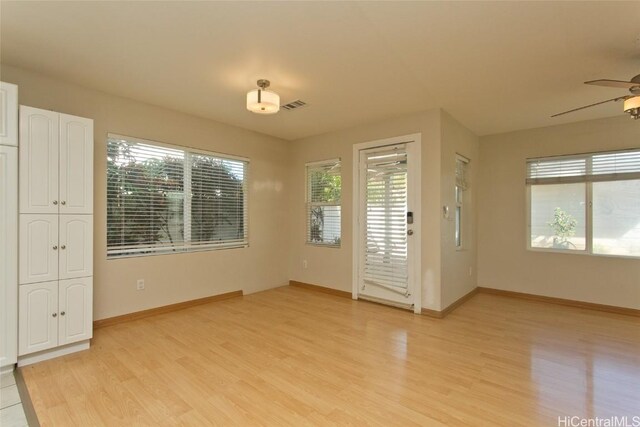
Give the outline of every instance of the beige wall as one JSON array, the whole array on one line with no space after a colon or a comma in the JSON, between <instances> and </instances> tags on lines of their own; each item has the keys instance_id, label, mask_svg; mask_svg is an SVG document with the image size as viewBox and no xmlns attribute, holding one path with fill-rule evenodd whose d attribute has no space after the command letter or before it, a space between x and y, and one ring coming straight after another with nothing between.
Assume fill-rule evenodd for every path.
<instances>
[{"instance_id":1,"label":"beige wall","mask_svg":"<svg viewBox=\"0 0 640 427\"><path fill-rule=\"evenodd\" d=\"M483 137L479 139L446 112L434 110L363 125L292 142L288 142L219 123L61 82L32 72L1 65L1 80L19 84L20 103L95 119L95 214L94 247L95 319L99 319L168 304L241 289L248 293L286 284L288 278L351 292L352 283L352 168L353 144L415 133L422 134L422 245L422 307L441 311L477 285L482 286L629 307L640 308L640 261L627 259L526 251L524 164L526 158L640 146L640 125L623 117ZM249 206L250 248L242 249L106 260L106 132L111 132L251 158ZM338 249L305 245L305 162L341 157L343 182L342 245ZM471 187L467 193L466 242L463 251L455 251L454 222L442 217L442 205L454 207L455 153L470 157ZM135 280L145 278L146 291L135 291Z\"/></svg>"},{"instance_id":2,"label":"beige wall","mask_svg":"<svg viewBox=\"0 0 640 427\"><path fill-rule=\"evenodd\" d=\"M291 187L289 226L291 253L289 272L290 279L352 292L352 226L353 144L421 132L422 144L422 211L420 217L422 224L422 285L423 307L438 310L441 306L440 281L440 110L425 112L382 121L304 139L293 142L290 177ZM342 161L342 243L340 248L319 247L305 244L305 163L339 157ZM303 268L303 260L307 261L308 268Z\"/></svg>"},{"instance_id":3,"label":"beige wall","mask_svg":"<svg viewBox=\"0 0 640 427\"><path fill-rule=\"evenodd\" d=\"M441 272L442 308L445 308L474 289L477 281L476 254L477 215L476 211L477 199L475 195L478 190L479 150L479 138L443 110L442 114L441 161L441 200L442 206L448 206L450 214L448 220L441 214ZM455 243L455 181L456 157L457 153L470 160L468 167L468 176L469 188L464 192L463 205L462 236L462 249L457 249Z\"/></svg>"},{"instance_id":4,"label":"beige wall","mask_svg":"<svg viewBox=\"0 0 640 427\"><path fill-rule=\"evenodd\" d=\"M478 201L479 207L478 286L640 309L640 260L575 254L531 252L526 249L526 215L525 158L640 147L640 123L622 115L618 117L483 137L480 144L481 167L480 172Z\"/></svg>"},{"instance_id":5,"label":"beige wall","mask_svg":"<svg viewBox=\"0 0 640 427\"><path fill-rule=\"evenodd\" d=\"M98 319L241 289L248 293L287 284L288 243L286 229L288 225L287 181L290 143L253 132L69 84L28 71L1 65L1 80L19 85L19 103L94 119L95 132L94 239L94 318ZM106 135L110 132L247 157L250 158L249 181L249 224L250 248L110 260L106 260ZM145 278L145 291L135 291L135 283L138 278Z\"/></svg>"}]
</instances>

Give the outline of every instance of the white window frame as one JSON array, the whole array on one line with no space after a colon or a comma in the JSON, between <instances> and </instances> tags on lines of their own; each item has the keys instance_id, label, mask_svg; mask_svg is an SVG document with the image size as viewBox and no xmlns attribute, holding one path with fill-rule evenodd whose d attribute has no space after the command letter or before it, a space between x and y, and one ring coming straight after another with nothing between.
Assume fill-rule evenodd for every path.
<instances>
[{"instance_id":1,"label":"white window frame","mask_svg":"<svg viewBox=\"0 0 640 427\"><path fill-rule=\"evenodd\" d=\"M342 165L341 158L335 158L318 161L309 162L305 164L305 243L312 246L332 248L340 248L342 240L342 182L341 180L340 195L340 200L336 203L314 202L310 202L311 194L311 184L309 180L309 172L310 168L318 167L327 165L338 164L340 171L340 175L342 178ZM340 226L340 243L327 243L310 241L309 237L311 233L309 229L310 225L309 217L310 211L313 207L320 207L322 206L335 206L340 208L341 217Z\"/></svg>"},{"instance_id":2,"label":"white window frame","mask_svg":"<svg viewBox=\"0 0 640 427\"><path fill-rule=\"evenodd\" d=\"M456 251L463 251L466 247L465 242L466 240L464 236L466 235L465 214L468 197L466 196L469 185L467 181L465 181L466 185L460 186L457 180L457 164L459 161L465 164L466 172L466 176L469 172L470 159L462 155L456 153L455 163L456 169L456 180L454 188L455 203L454 218L454 243ZM456 240L455 235L456 231L458 233L459 239ZM456 220L458 213L459 208L459 221ZM460 194L460 198L457 198L458 194Z\"/></svg>"},{"instance_id":3,"label":"white window frame","mask_svg":"<svg viewBox=\"0 0 640 427\"><path fill-rule=\"evenodd\" d=\"M249 185L250 159L245 157L223 153L208 151L190 147L112 133L108 133L106 143L111 139L120 139L128 142L155 146L183 151L185 155L185 165L192 154L199 154L227 160L240 161L246 163L243 182L244 235L245 239L241 242L227 242L203 244L191 244L191 197L185 197L183 209L184 213L184 243L177 247L144 247L128 249L117 249L109 251L107 245L106 256L107 260L111 260L125 258L164 255L217 250L244 248L249 247L250 236L249 221L249 199L248 195ZM189 194L191 183L190 176L191 168L184 168L184 194Z\"/></svg>"},{"instance_id":4,"label":"white window frame","mask_svg":"<svg viewBox=\"0 0 640 427\"><path fill-rule=\"evenodd\" d=\"M622 180L621 178L616 179L614 174L610 174L608 179L593 179L589 177L591 173L592 165L592 157L598 155L612 154L638 151L638 149L623 149L623 150L583 153L583 154L551 156L535 158L528 158L525 162L525 169L530 161L555 160L586 159L586 177L577 177L571 176L564 178L560 178L554 182L547 182L550 184L560 184L585 183L585 249L577 250L564 250L560 249L535 247L531 246L531 209L532 205L531 196L531 185L545 185L545 182L533 183L525 182L526 192L526 220L527 226L525 232L526 250L534 252L553 253L615 258L640 259L640 256L593 253L593 209L592 186L593 182L610 182ZM628 179L640 179L640 173L632 173L633 177Z\"/></svg>"}]
</instances>

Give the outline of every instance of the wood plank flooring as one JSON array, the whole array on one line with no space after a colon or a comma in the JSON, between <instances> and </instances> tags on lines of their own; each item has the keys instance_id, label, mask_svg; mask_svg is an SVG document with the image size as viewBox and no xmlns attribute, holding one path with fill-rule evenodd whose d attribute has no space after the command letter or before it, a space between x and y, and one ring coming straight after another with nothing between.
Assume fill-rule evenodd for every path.
<instances>
[{"instance_id":1,"label":"wood plank flooring","mask_svg":"<svg viewBox=\"0 0 640 427\"><path fill-rule=\"evenodd\" d=\"M42 426L290 425L477 426L557 426L557 416L603 417L640 415L640 323L639 318L490 295L478 294L444 319L435 319L375 304L356 301L292 287L282 288L99 329L88 351L25 367L23 374Z\"/></svg>"}]
</instances>

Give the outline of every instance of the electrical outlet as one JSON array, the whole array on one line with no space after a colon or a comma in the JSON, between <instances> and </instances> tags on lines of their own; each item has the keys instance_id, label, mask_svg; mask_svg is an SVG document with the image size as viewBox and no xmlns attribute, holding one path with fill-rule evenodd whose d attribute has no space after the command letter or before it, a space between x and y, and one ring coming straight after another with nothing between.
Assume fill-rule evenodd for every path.
<instances>
[{"instance_id":1,"label":"electrical outlet","mask_svg":"<svg viewBox=\"0 0 640 427\"><path fill-rule=\"evenodd\" d=\"M306 269L308 268L308 264L307 260L303 260L302 265L303 263L303 268Z\"/></svg>"},{"instance_id":2,"label":"electrical outlet","mask_svg":"<svg viewBox=\"0 0 640 427\"><path fill-rule=\"evenodd\" d=\"M139 279L137 280L136 289L139 290L144 290L145 288L145 283L144 279Z\"/></svg>"}]
</instances>

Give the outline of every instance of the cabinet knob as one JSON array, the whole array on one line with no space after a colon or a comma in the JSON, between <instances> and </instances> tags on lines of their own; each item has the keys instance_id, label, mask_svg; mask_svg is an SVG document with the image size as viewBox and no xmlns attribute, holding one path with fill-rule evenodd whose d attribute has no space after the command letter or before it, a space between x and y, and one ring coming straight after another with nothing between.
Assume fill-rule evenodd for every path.
<instances>
[{"instance_id":1,"label":"cabinet knob","mask_svg":"<svg viewBox=\"0 0 640 427\"><path fill-rule=\"evenodd\" d=\"M59 314L62 316L64 316L66 314L65 311L63 311Z\"/></svg>"},{"instance_id":2,"label":"cabinet knob","mask_svg":"<svg viewBox=\"0 0 640 427\"><path fill-rule=\"evenodd\" d=\"M53 205L57 205L58 203L57 199L56 201L55 199L53 202Z\"/></svg>"},{"instance_id":3,"label":"cabinet knob","mask_svg":"<svg viewBox=\"0 0 640 427\"><path fill-rule=\"evenodd\" d=\"M61 245L61 249L64 250L66 249L66 245Z\"/></svg>"},{"instance_id":4,"label":"cabinet knob","mask_svg":"<svg viewBox=\"0 0 640 427\"><path fill-rule=\"evenodd\" d=\"M61 205L66 205L66 201L61 201Z\"/></svg>"},{"instance_id":5,"label":"cabinet knob","mask_svg":"<svg viewBox=\"0 0 640 427\"><path fill-rule=\"evenodd\" d=\"M57 250L58 248L57 244L56 246L55 244L53 247L53 250Z\"/></svg>"},{"instance_id":6,"label":"cabinet knob","mask_svg":"<svg viewBox=\"0 0 640 427\"><path fill-rule=\"evenodd\" d=\"M53 313L52 316L52 317L56 318L54 317L57 317L57 313Z\"/></svg>"}]
</instances>

